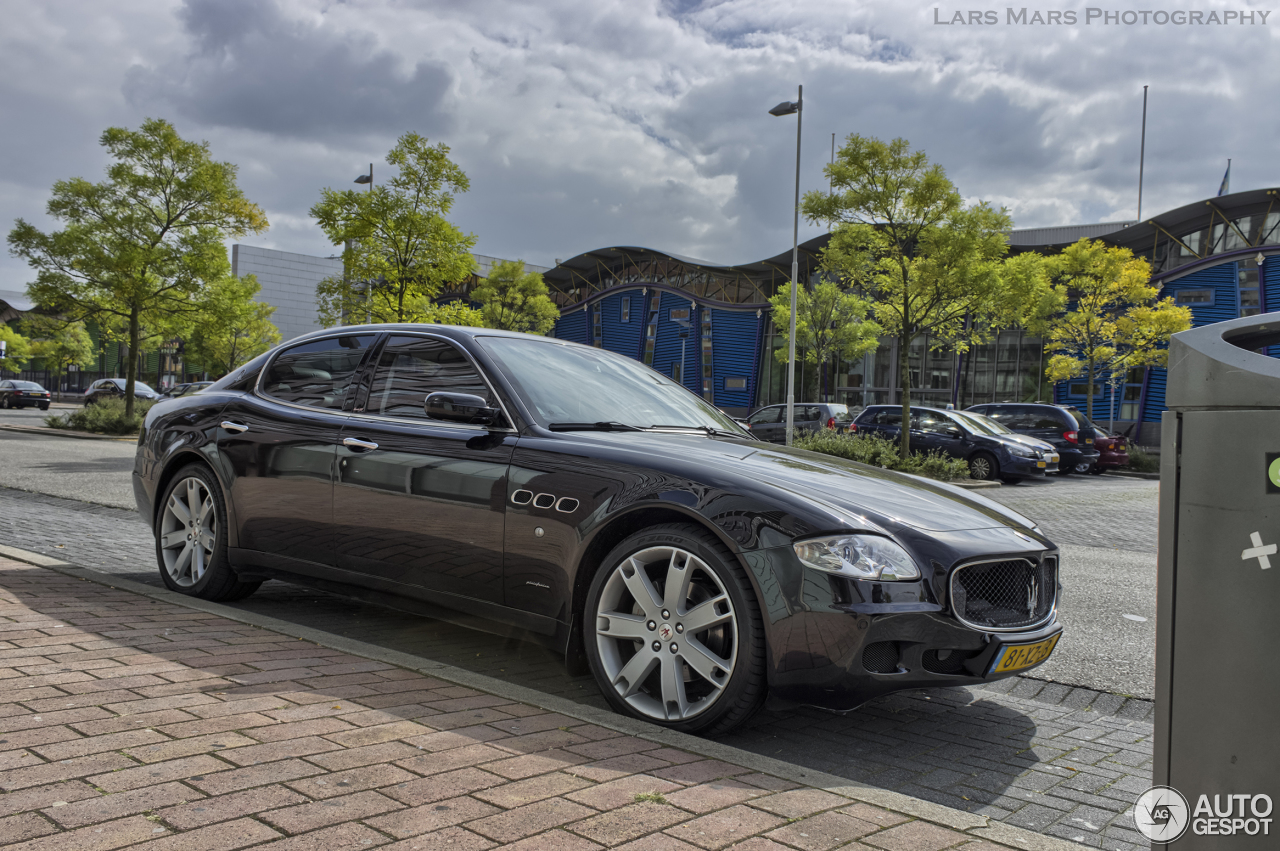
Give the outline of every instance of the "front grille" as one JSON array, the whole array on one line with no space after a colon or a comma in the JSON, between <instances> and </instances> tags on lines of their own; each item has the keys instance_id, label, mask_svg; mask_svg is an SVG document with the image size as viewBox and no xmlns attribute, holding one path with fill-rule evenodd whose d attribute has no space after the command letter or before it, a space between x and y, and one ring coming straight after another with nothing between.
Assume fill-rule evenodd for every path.
<instances>
[{"instance_id":1,"label":"front grille","mask_svg":"<svg viewBox=\"0 0 1280 851\"><path fill-rule=\"evenodd\" d=\"M863 652L862 657L864 668L870 672L886 674L896 673L898 669L899 651L896 643L891 641L873 643L866 646Z\"/></svg>"},{"instance_id":2,"label":"front grille","mask_svg":"<svg viewBox=\"0 0 1280 851\"><path fill-rule=\"evenodd\" d=\"M1026 559L1014 559L963 565L954 571L951 583L951 594L953 609L957 617L968 625L981 629L1002 630L1020 629L1034 626L1048 619L1054 609L1057 587L1056 573L1057 559L1049 556L1037 563Z\"/></svg>"}]
</instances>

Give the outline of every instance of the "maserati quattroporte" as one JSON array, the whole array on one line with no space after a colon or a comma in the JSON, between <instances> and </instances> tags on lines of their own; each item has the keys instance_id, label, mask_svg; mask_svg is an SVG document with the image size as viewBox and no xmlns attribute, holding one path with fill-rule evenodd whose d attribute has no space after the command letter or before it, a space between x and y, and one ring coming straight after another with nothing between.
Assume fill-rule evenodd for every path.
<instances>
[{"instance_id":1,"label":"maserati quattroporte","mask_svg":"<svg viewBox=\"0 0 1280 851\"><path fill-rule=\"evenodd\" d=\"M1058 551L1032 522L980 496L951 486L760 441L706 401L637 361L603 350L547 338L474 328L387 324L333 329L295 339L240 368L197 395L162 401L149 411L139 443L133 482L140 512L154 530L160 573L169 589L210 600L241 599L269 578L307 584L459 622L511 630L564 651L568 665L588 667L615 710L685 731L715 733L741 722L767 700L847 711L878 695L909 687L961 685L1013 675L1045 661L1057 642Z\"/></svg>"}]
</instances>

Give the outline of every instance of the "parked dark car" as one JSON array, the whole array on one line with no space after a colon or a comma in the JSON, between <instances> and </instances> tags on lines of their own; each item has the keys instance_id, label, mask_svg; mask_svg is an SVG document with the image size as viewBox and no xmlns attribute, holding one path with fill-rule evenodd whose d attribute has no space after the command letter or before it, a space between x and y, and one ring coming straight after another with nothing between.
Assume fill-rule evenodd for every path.
<instances>
[{"instance_id":1,"label":"parked dark car","mask_svg":"<svg viewBox=\"0 0 1280 851\"><path fill-rule=\"evenodd\" d=\"M793 414L793 428L803 432L815 432L825 428L833 429L838 433L844 433L854 418L847 405L832 403L795 403ZM763 440L776 443L785 443L786 427L786 404L763 407L752 413L746 420L746 425L753 435Z\"/></svg>"},{"instance_id":2,"label":"parked dark car","mask_svg":"<svg viewBox=\"0 0 1280 851\"><path fill-rule=\"evenodd\" d=\"M176 398L196 393L213 384L213 381L201 381L197 382L192 382L176 384L164 393L162 394L162 398Z\"/></svg>"},{"instance_id":3,"label":"parked dark car","mask_svg":"<svg viewBox=\"0 0 1280 851\"><path fill-rule=\"evenodd\" d=\"M843 711L899 689L972 684L1023 672L1048 658L1057 641L1058 550L1031 521L992 501L959 488L758 440L699 397L634 359L561 340L483 329L428 325L352 326L305 335L254 360L199 394L160 402L149 411L139 438L133 481L139 511L154 531L161 580L175 592L211 600L242 599L270 577L310 584L412 611L520 633L565 653L571 670L590 670L614 710L676 729L708 733L727 730L749 717L770 694L776 706L810 704Z\"/></svg>"},{"instance_id":4,"label":"parked dark car","mask_svg":"<svg viewBox=\"0 0 1280 851\"><path fill-rule=\"evenodd\" d=\"M1094 438L1091 429L1083 428L1070 411L1061 406L1035 403L989 403L971 406L968 410L988 416L1013 431L1048 442L1058 450L1060 457L1058 473L1062 475L1081 470L1085 471L1098 461L1098 453L1093 444Z\"/></svg>"},{"instance_id":5,"label":"parked dark car","mask_svg":"<svg viewBox=\"0 0 1280 851\"><path fill-rule=\"evenodd\" d=\"M92 404L104 398L124 398L126 379L120 378L108 378L95 381L85 392L85 405ZM136 380L134 393L135 398L147 400L159 400L162 396L143 382Z\"/></svg>"},{"instance_id":6,"label":"parked dark car","mask_svg":"<svg viewBox=\"0 0 1280 851\"><path fill-rule=\"evenodd\" d=\"M0 384L0 408L14 408L37 407L42 410L48 410L51 402L51 393L38 383L19 380L2 380Z\"/></svg>"},{"instance_id":7,"label":"parked dark car","mask_svg":"<svg viewBox=\"0 0 1280 851\"><path fill-rule=\"evenodd\" d=\"M911 408L911 428L910 443L912 451L925 452L937 451L948 456L965 460L969 466L971 478L978 480L1001 480L1011 484L1028 477L1040 477L1057 470L1058 456L1052 446L1013 433L1002 434L978 419L960 412L915 406ZM867 407L856 419L853 427L858 434L877 434L892 440L897 440L901 432L901 406L876 405Z\"/></svg>"}]
</instances>

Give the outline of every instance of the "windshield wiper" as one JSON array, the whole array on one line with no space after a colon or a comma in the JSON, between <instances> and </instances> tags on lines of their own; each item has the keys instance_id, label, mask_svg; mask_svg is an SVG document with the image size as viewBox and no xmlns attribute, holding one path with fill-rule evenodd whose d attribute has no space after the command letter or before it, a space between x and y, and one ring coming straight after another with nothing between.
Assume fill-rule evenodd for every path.
<instances>
[{"instance_id":1,"label":"windshield wiper","mask_svg":"<svg viewBox=\"0 0 1280 851\"><path fill-rule=\"evenodd\" d=\"M549 424L548 428L553 431L645 431L641 427L614 421L603 421L592 423L579 423L569 422Z\"/></svg>"},{"instance_id":2,"label":"windshield wiper","mask_svg":"<svg viewBox=\"0 0 1280 851\"><path fill-rule=\"evenodd\" d=\"M742 437L742 434L718 429L709 426L701 425L650 425L648 429L658 430L696 431L711 436Z\"/></svg>"}]
</instances>

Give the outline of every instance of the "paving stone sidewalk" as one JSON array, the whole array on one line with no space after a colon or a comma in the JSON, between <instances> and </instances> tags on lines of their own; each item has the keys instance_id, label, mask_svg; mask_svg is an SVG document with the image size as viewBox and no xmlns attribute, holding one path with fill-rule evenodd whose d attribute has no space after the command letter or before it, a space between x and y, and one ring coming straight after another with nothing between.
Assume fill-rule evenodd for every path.
<instances>
[{"instance_id":1,"label":"paving stone sidewalk","mask_svg":"<svg viewBox=\"0 0 1280 851\"><path fill-rule=\"evenodd\" d=\"M824 790L729 759L716 759L661 741L680 734L636 735L394 665L179 605L0 557L0 846L28 851L107 851L120 847L206 851L269 847L278 851L364 849L600 849L867 849L1063 849L1075 846L898 796L899 806L877 806L860 799L877 793L840 786Z\"/></svg>"},{"instance_id":2,"label":"paving stone sidewalk","mask_svg":"<svg viewBox=\"0 0 1280 851\"><path fill-rule=\"evenodd\" d=\"M1136 797L1151 784L1151 702L1021 677L976 687L909 691L875 701L849 715L835 716L814 710L763 712L724 741L738 748L1109 851L1133 851L1148 845L1135 831L1129 812ZM229 607L449 664L591 707L605 707L592 678L567 674L562 657L537 645L515 641L285 583L270 582L254 596ZM133 512L0 488L0 544L13 545L159 587L148 531Z\"/></svg>"}]
</instances>

